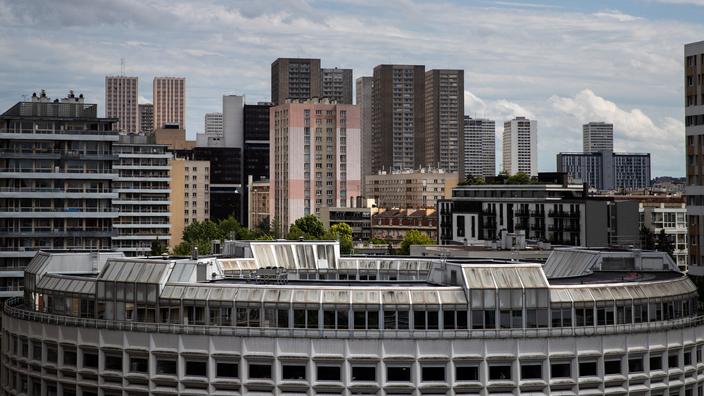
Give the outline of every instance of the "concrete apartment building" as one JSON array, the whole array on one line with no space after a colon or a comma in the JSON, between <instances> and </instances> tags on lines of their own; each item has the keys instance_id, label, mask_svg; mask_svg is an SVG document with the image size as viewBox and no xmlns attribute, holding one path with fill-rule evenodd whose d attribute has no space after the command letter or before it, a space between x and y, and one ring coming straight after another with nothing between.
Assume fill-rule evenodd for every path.
<instances>
[{"instance_id":1,"label":"concrete apartment building","mask_svg":"<svg viewBox=\"0 0 704 396\"><path fill-rule=\"evenodd\" d=\"M684 45L684 87L686 150L686 166L687 184L685 190L685 194L687 198L687 210L689 230L689 274L696 276L704 276L704 204L704 78L704 41Z\"/></svg>"},{"instance_id":2,"label":"concrete apartment building","mask_svg":"<svg viewBox=\"0 0 704 396\"><path fill-rule=\"evenodd\" d=\"M113 167L118 173L113 185L113 191L118 193L118 197L112 200L113 207L119 216L112 222L117 234L112 237L112 246L114 250L123 252L128 256L138 256L149 254L153 240L158 240L168 247L171 233L170 228L171 206L170 171L169 160L172 156L165 145L154 144L153 135L121 135L119 143L113 144L113 152L117 159Z\"/></svg>"},{"instance_id":3,"label":"concrete apartment building","mask_svg":"<svg viewBox=\"0 0 704 396\"><path fill-rule=\"evenodd\" d=\"M334 100L338 103L343 104L353 104L352 95L353 69L336 68L321 68L321 97L328 98Z\"/></svg>"},{"instance_id":4,"label":"concrete apartment building","mask_svg":"<svg viewBox=\"0 0 704 396\"><path fill-rule=\"evenodd\" d=\"M210 198L209 181L210 165L209 161L196 161L183 158L169 158L170 173L171 203L170 209L171 215L171 222L169 246L172 249L182 242L183 232L186 226L196 221L200 222L209 219Z\"/></svg>"},{"instance_id":5,"label":"concrete apartment building","mask_svg":"<svg viewBox=\"0 0 704 396\"><path fill-rule=\"evenodd\" d=\"M121 132L130 133L135 133L139 132L139 124L140 118L138 108L138 77L118 76L105 76L105 117L118 119L116 129Z\"/></svg>"},{"instance_id":6,"label":"concrete apartment building","mask_svg":"<svg viewBox=\"0 0 704 396\"><path fill-rule=\"evenodd\" d=\"M251 228L269 226L271 225L270 209L270 201L269 197L270 189L270 182L267 180L263 180L255 181L251 175L248 177L247 190L247 201L246 222L247 226Z\"/></svg>"},{"instance_id":7,"label":"concrete apartment building","mask_svg":"<svg viewBox=\"0 0 704 396\"><path fill-rule=\"evenodd\" d=\"M309 214L319 215L322 207L347 206L348 199L361 195L360 162L360 130L359 109L355 105L331 103L328 99L312 100L303 101L290 101L271 108L270 121L270 171L271 175L270 200L271 219L281 225L284 234L295 220Z\"/></svg>"},{"instance_id":8,"label":"concrete apartment building","mask_svg":"<svg viewBox=\"0 0 704 396\"><path fill-rule=\"evenodd\" d=\"M154 122L153 113L154 109L153 104L138 104L139 124L139 133L144 134L150 134L154 129Z\"/></svg>"},{"instance_id":9,"label":"concrete apartment building","mask_svg":"<svg viewBox=\"0 0 704 396\"><path fill-rule=\"evenodd\" d=\"M204 132L206 135L219 136L223 136L223 113L219 112L213 112L211 113L206 113L204 116Z\"/></svg>"},{"instance_id":10,"label":"concrete apartment building","mask_svg":"<svg viewBox=\"0 0 704 396\"><path fill-rule=\"evenodd\" d=\"M185 78L179 77L154 77L153 82L153 130L162 128L166 125L177 125L181 128L185 128L186 104L186 82Z\"/></svg>"},{"instance_id":11,"label":"concrete apartment building","mask_svg":"<svg viewBox=\"0 0 704 396\"><path fill-rule=\"evenodd\" d=\"M360 112L361 140L361 165L362 187L366 185L365 180L366 176L372 174L372 107L373 77L366 76L357 78L356 83L356 99L355 103L358 107Z\"/></svg>"},{"instance_id":12,"label":"concrete apartment building","mask_svg":"<svg viewBox=\"0 0 704 396\"><path fill-rule=\"evenodd\" d=\"M583 152L587 153L603 151L613 151L614 144L613 133L613 124L602 122L590 122L583 125Z\"/></svg>"},{"instance_id":13,"label":"concrete apartment building","mask_svg":"<svg viewBox=\"0 0 704 396\"><path fill-rule=\"evenodd\" d=\"M464 150L462 170L460 173L460 181L466 180L467 176L482 177L490 177L497 176L495 152L496 148L495 121L487 119L476 119L469 116L464 116Z\"/></svg>"},{"instance_id":14,"label":"concrete apartment building","mask_svg":"<svg viewBox=\"0 0 704 396\"><path fill-rule=\"evenodd\" d=\"M350 226L352 230L352 238L353 242L364 241L368 241L372 236L372 213L377 210L365 207L325 207L321 209L320 220L327 229L334 225L344 223Z\"/></svg>"},{"instance_id":15,"label":"concrete apartment building","mask_svg":"<svg viewBox=\"0 0 704 396\"><path fill-rule=\"evenodd\" d=\"M422 166L425 158L425 65L379 65L374 68L373 77L372 110L372 172L409 169L413 169Z\"/></svg>"},{"instance_id":16,"label":"concrete apartment building","mask_svg":"<svg viewBox=\"0 0 704 396\"><path fill-rule=\"evenodd\" d=\"M97 117L97 105L84 103L83 95L75 96L72 92L65 98L52 102L43 91L38 95L33 93L31 100L19 102L0 115L0 298L22 296L22 271L39 249L71 249L77 251L111 250L112 223L117 214L110 202L118 196L113 190L113 183L117 175L113 171L113 144L118 141L118 133L114 129L117 119Z\"/></svg>"},{"instance_id":17,"label":"concrete apartment building","mask_svg":"<svg viewBox=\"0 0 704 396\"><path fill-rule=\"evenodd\" d=\"M602 191L627 190L641 190L649 187L651 183L651 159L649 153L615 153L611 151L598 151L594 152L574 153L557 153L557 171L567 174L573 182L585 183L591 188Z\"/></svg>"},{"instance_id":18,"label":"concrete apartment building","mask_svg":"<svg viewBox=\"0 0 704 396\"><path fill-rule=\"evenodd\" d=\"M524 117L517 117L504 123L503 141L503 171L511 175L521 172L533 176L537 176L538 171L537 164L537 121L527 119Z\"/></svg>"},{"instance_id":19,"label":"concrete apartment building","mask_svg":"<svg viewBox=\"0 0 704 396\"><path fill-rule=\"evenodd\" d=\"M281 104L285 103L287 99L303 100L322 96L321 86L322 78L320 63L320 59L288 58L278 58L271 64L271 99L274 104Z\"/></svg>"},{"instance_id":20,"label":"concrete apartment building","mask_svg":"<svg viewBox=\"0 0 704 396\"><path fill-rule=\"evenodd\" d=\"M383 171L366 177L365 182L366 197L375 200L377 207L391 209L404 209L409 208L413 209L434 208L438 200L451 197L452 189L458 185L458 173L449 173L441 169L429 168L388 172Z\"/></svg>"},{"instance_id":21,"label":"concrete apartment building","mask_svg":"<svg viewBox=\"0 0 704 396\"><path fill-rule=\"evenodd\" d=\"M461 173L464 154L464 70L433 69L425 72L425 146L424 165L443 169L452 173Z\"/></svg>"}]
</instances>

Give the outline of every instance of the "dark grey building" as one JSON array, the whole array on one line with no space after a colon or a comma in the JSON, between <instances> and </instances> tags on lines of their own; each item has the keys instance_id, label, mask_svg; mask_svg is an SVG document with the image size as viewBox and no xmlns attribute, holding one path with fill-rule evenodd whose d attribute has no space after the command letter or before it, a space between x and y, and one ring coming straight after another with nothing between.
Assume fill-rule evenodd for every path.
<instances>
[{"instance_id":1,"label":"dark grey building","mask_svg":"<svg viewBox=\"0 0 704 396\"><path fill-rule=\"evenodd\" d=\"M600 151L598 152L570 153L557 153L557 171L567 173L573 181L585 183L591 188L603 191L644 189L650 186L651 174L650 153L615 153L608 151Z\"/></svg>"},{"instance_id":2,"label":"dark grey building","mask_svg":"<svg viewBox=\"0 0 704 396\"><path fill-rule=\"evenodd\" d=\"M248 198L247 186L248 177L252 175L252 179L255 183L269 179L270 154L269 125L271 103L261 102L255 105L244 105L243 136L244 138L242 156L242 180L241 184L244 191L242 195L241 213L239 217L241 223L245 226L249 226L248 221Z\"/></svg>"},{"instance_id":3,"label":"dark grey building","mask_svg":"<svg viewBox=\"0 0 704 396\"><path fill-rule=\"evenodd\" d=\"M321 69L321 93L322 97L330 98L341 104L352 104L352 95L353 69L336 68L325 68Z\"/></svg>"},{"instance_id":4,"label":"dark grey building","mask_svg":"<svg viewBox=\"0 0 704 396\"><path fill-rule=\"evenodd\" d=\"M288 99L305 99L321 96L321 74L320 59L288 58L278 58L271 64L271 99L274 104L279 104L283 103Z\"/></svg>"},{"instance_id":5,"label":"dark grey building","mask_svg":"<svg viewBox=\"0 0 704 396\"><path fill-rule=\"evenodd\" d=\"M687 212L689 235L688 243L689 261L689 273L698 277L704 276L704 226L704 78L704 41L686 44L684 48L684 87L686 151L686 172L687 180L685 194L687 198Z\"/></svg>"}]
</instances>

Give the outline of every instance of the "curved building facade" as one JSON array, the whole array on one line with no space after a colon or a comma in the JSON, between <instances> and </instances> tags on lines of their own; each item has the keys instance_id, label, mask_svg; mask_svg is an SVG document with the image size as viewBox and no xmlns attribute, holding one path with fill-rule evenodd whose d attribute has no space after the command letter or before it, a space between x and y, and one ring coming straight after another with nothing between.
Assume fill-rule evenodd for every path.
<instances>
[{"instance_id":1,"label":"curved building facade","mask_svg":"<svg viewBox=\"0 0 704 396\"><path fill-rule=\"evenodd\" d=\"M523 262L382 257L340 257L337 242L261 242L230 242L225 249L234 258L214 257L183 259L131 259L119 253L38 253L26 270L24 297L8 301L2 313L2 395L427 395L665 395L704 396L704 321L698 316L696 288L666 255L652 252L569 249L555 251L545 264Z\"/></svg>"}]
</instances>

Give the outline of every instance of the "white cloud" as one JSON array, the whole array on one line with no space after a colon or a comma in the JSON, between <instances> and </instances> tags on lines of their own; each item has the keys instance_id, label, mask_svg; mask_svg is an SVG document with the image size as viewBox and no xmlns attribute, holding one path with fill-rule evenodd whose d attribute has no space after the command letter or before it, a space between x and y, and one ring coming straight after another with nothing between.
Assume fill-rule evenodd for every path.
<instances>
[{"instance_id":1,"label":"white cloud","mask_svg":"<svg viewBox=\"0 0 704 396\"><path fill-rule=\"evenodd\" d=\"M140 104L151 104L152 102L152 101L141 95L139 95L138 102Z\"/></svg>"}]
</instances>

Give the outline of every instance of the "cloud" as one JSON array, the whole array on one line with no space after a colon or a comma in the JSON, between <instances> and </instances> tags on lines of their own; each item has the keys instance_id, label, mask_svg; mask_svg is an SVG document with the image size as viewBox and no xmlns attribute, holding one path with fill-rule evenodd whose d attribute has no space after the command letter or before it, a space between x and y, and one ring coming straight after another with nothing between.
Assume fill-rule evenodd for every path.
<instances>
[{"instance_id":1,"label":"cloud","mask_svg":"<svg viewBox=\"0 0 704 396\"><path fill-rule=\"evenodd\" d=\"M593 14L594 16L602 18L613 19L620 22L628 22L635 21L643 19L632 15L625 14L617 10L607 10L599 12Z\"/></svg>"},{"instance_id":2,"label":"cloud","mask_svg":"<svg viewBox=\"0 0 704 396\"><path fill-rule=\"evenodd\" d=\"M152 101L141 95L139 95L138 102L140 104L152 104Z\"/></svg>"}]
</instances>

